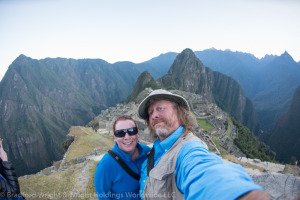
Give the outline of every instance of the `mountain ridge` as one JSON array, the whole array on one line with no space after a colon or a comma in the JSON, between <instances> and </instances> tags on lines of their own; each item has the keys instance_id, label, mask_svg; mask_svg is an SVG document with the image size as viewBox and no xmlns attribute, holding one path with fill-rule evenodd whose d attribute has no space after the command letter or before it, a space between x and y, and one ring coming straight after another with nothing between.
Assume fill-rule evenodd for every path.
<instances>
[{"instance_id":1,"label":"mountain ridge","mask_svg":"<svg viewBox=\"0 0 300 200\"><path fill-rule=\"evenodd\" d=\"M221 51L223 50L208 49L210 50L199 51L195 51L195 53L200 60L207 66L213 70L221 72L233 78L239 82L246 94L252 101L257 111L262 130L266 132L270 132L276 121L286 110L292 97L293 92L300 83L299 66L286 51L279 56L267 55L260 59L257 58L251 54L241 52ZM285 67L278 68L279 66L287 66ZM277 68L277 72L272 68ZM275 83L271 80L276 80Z\"/></svg>"},{"instance_id":2,"label":"mountain ridge","mask_svg":"<svg viewBox=\"0 0 300 200\"><path fill-rule=\"evenodd\" d=\"M39 60L33 59L21 54L10 66L4 77L0 83L0 108L1 112L0 117L0 132L1 136L7 143L4 147L17 169L27 166L26 174L38 170L36 167L45 167L55 160L60 159L62 152L60 145L70 126L75 125L82 125L92 118L102 110L115 104L126 100L134 86L139 74L148 69L153 77L159 77L163 74L165 75L178 54L173 52L162 54L148 62L137 64L126 62L119 62L111 64L101 59L83 59L47 58ZM241 65L248 60L254 63L259 63L253 55L224 51L223 53L242 56L235 60ZM278 57L267 56L263 62L273 60ZM211 67L206 60L201 60L202 64ZM214 59L221 62L219 64L223 63L222 59ZM162 63L159 62L160 58L164 60ZM211 72L212 77L217 73ZM248 58L243 61L242 57ZM36 162L42 163L38 166ZM252 69L257 70L257 66ZM249 80L243 78L239 80ZM20 174L19 169L16 173ZM250 116L249 113L244 116Z\"/></svg>"}]
</instances>

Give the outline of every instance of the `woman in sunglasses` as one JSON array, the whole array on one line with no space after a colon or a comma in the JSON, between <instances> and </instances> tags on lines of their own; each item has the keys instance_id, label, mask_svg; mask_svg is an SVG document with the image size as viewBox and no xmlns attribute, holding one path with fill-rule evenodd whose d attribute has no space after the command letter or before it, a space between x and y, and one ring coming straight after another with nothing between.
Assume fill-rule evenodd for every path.
<instances>
[{"instance_id":1,"label":"woman in sunglasses","mask_svg":"<svg viewBox=\"0 0 300 200\"><path fill-rule=\"evenodd\" d=\"M150 149L148 146L138 143L139 135L136 123L130 116L124 115L117 118L113 124L114 138L115 144L112 150L105 154L101 160L98 164L95 173L95 180L94 178L96 193L99 199L141 199L139 196L139 176L142 163L147 158L147 154Z\"/></svg>"}]
</instances>

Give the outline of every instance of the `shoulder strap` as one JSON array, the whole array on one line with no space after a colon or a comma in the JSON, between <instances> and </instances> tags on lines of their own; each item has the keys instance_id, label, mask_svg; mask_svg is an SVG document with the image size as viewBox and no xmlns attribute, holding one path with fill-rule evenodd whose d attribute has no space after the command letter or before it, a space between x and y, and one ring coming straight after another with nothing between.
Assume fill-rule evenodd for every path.
<instances>
[{"instance_id":1,"label":"shoulder strap","mask_svg":"<svg viewBox=\"0 0 300 200\"><path fill-rule=\"evenodd\" d=\"M148 155L147 168L147 176L149 177L150 170L151 171L154 167L154 157L155 151L154 147L149 151L147 157Z\"/></svg>"},{"instance_id":2,"label":"shoulder strap","mask_svg":"<svg viewBox=\"0 0 300 200\"><path fill-rule=\"evenodd\" d=\"M140 175L131 170L125 163L118 154L113 151L114 150L109 150L108 153L111 157L115 159L118 163L129 175L137 180L141 179L140 178Z\"/></svg>"}]
</instances>

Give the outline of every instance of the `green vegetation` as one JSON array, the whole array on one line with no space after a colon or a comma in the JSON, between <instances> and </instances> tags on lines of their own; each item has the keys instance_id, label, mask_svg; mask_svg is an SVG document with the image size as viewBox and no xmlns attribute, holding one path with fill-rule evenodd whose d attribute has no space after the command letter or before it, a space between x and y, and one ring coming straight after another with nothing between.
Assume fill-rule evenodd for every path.
<instances>
[{"instance_id":1,"label":"green vegetation","mask_svg":"<svg viewBox=\"0 0 300 200\"><path fill-rule=\"evenodd\" d=\"M206 104L203 102L193 102L193 106L194 108L198 107L199 104L200 106Z\"/></svg>"},{"instance_id":2,"label":"green vegetation","mask_svg":"<svg viewBox=\"0 0 300 200\"><path fill-rule=\"evenodd\" d=\"M230 118L227 118L226 122L224 124L227 128L226 133L229 137L230 135L233 123Z\"/></svg>"},{"instance_id":3,"label":"green vegetation","mask_svg":"<svg viewBox=\"0 0 300 200\"><path fill-rule=\"evenodd\" d=\"M224 148L219 145L219 141L215 139L213 139L213 141L217 148L221 153L226 153L227 152Z\"/></svg>"},{"instance_id":4,"label":"green vegetation","mask_svg":"<svg viewBox=\"0 0 300 200\"><path fill-rule=\"evenodd\" d=\"M198 124L205 130L207 131L213 129L214 128L211 124L206 121L208 120L202 119L197 119Z\"/></svg>"},{"instance_id":5,"label":"green vegetation","mask_svg":"<svg viewBox=\"0 0 300 200\"><path fill-rule=\"evenodd\" d=\"M271 150L269 146L262 142L258 140L258 138L246 127L234 119L232 117L232 120L233 124L237 127L238 133L237 137L234 139L234 143L240 148L242 152L246 154L247 157L252 158L257 158L264 161L272 161L275 157L276 153Z\"/></svg>"}]
</instances>

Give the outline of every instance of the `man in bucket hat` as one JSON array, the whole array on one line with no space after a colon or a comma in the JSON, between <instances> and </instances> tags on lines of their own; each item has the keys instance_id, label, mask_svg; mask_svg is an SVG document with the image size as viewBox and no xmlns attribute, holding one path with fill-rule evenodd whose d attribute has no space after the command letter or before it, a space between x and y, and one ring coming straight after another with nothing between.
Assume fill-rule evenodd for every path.
<instances>
[{"instance_id":1,"label":"man in bucket hat","mask_svg":"<svg viewBox=\"0 0 300 200\"><path fill-rule=\"evenodd\" d=\"M197 137L192 133L192 129L195 124L195 119L190 112L188 101L183 97L164 90L160 89L152 92L141 102L138 108L138 116L146 121L152 135L156 139L146 161L142 164L140 184L141 188L140 193L144 199L219 199L268 199L271 197L263 192L261 187L253 182L251 178L243 168L239 165L229 163L225 164L216 154L209 152L207 146Z\"/></svg>"}]
</instances>

